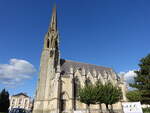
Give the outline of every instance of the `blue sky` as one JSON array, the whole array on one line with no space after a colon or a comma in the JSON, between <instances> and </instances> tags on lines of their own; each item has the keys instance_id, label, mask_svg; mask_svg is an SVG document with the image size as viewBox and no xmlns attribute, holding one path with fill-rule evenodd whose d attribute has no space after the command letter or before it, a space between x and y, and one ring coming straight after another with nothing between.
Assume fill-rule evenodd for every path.
<instances>
[{"instance_id":1,"label":"blue sky","mask_svg":"<svg viewBox=\"0 0 150 113\"><path fill-rule=\"evenodd\" d=\"M139 58L140 59L150 53L150 9L150 0L84 0L56 0L58 15L58 27L60 35L61 45L61 57L67 59L89 63L113 68L117 72L128 72L129 70L133 70L138 69ZM30 79L22 79L21 83L16 82L15 86L7 86L1 83L6 79L1 79L0 89L5 88L5 87L9 90L10 94L13 94L21 92L27 92L31 96L33 96L36 88L36 83L39 69L40 57L43 45L44 36L47 31L51 16L52 8L55 2L54 0L1 0L0 3L0 67L4 67L7 63L7 66L10 65L11 61L19 61L32 67L33 71L35 69L37 70L33 72L28 69L28 73L22 73L25 74L31 74Z\"/></svg>"}]
</instances>

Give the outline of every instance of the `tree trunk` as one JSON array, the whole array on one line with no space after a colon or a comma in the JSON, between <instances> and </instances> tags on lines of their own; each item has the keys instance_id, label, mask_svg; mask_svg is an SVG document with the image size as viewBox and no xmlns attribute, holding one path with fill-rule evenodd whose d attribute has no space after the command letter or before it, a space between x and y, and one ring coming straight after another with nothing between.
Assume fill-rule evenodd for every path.
<instances>
[{"instance_id":1,"label":"tree trunk","mask_svg":"<svg viewBox=\"0 0 150 113\"><path fill-rule=\"evenodd\" d=\"M99 104L99 110L100 108L99 113L102 113L102 106L103 105Z\"/></svg>"},{"instance_id":2,"label":"tree trunk","mask_svg":"<svg viewBox=\"0 0 150 113\"><path fill-rule=\"evenodd\" d=\"M90 104L87 105L88 113L92 113L90 111Z\"/></svg>"},{"instance_id":3,"label":"tree trunk","mask_svg":"<svg viewBox=\"0 0 150 113\"><path fill-rule=\"evenodd\" d=\"M110 113L110 111L108 105L109 104L106 104L106 108L109 113Z\"/></svg>"},{"instance_id":4,"label":"tree trunk","mask_svg":"<svg viewBox=\"0 0 150 113\"><path fill-rule=\"evenodd\" d=\"M113 105L111 105L111 113L114 113L113 109Z\"/></svg>"}]
</instances>

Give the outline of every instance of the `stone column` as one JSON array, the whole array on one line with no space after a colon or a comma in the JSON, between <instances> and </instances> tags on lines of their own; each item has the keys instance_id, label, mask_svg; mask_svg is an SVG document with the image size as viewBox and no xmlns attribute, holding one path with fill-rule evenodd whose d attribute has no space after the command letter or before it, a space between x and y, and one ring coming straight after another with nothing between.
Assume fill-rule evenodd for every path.
<instances>
[{"instance_id":1,"label":"stone column","mask_svg":"<svg viewBox=\"0 0 150 113\"><path fill-rule=\"evenodd\" d=\"M55 84L54 89L55 87L54 91L55 90L54 96L54 100L56 97L56 103L55 101L56 107L56 113L59 113L60 111L60 101L61 89L61 85L60 87L61 82L60 71L61 73L60 68L60 66L57 66L56 78L55 79Z\"/></svg>"},{"instance_id":2,"label":"stone column","mask_svg":"<svg viewBox=\"0 0 150 113\"><path fill-rule=\"evenodd\" d=\"M71 66L70 70L70 74L69 72L70 78L70 83L72 86L72 88L70 90L71 94L70 92L71 96L70 102L71 104L71 109L72 113L73 113L74 109L74 81L73 72L73 68Z\"/></svg>"}]
</instances>

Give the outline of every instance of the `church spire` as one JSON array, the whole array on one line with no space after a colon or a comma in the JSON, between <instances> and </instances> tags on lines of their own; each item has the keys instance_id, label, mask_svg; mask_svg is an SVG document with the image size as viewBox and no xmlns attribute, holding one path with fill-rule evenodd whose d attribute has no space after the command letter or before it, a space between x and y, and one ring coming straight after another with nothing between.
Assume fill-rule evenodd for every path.
<instances>
[{"instance_id":1,"label":"church spire","mask_svg":"<svg viewBox=\"0 0 150 113\"><path fill-rule=\"evenodd\" d=\"M52 31L57 31L57 14L56 5L55 5L52 11L51 24L50 22L49 30Z\"/></svg>"}]
</instances>

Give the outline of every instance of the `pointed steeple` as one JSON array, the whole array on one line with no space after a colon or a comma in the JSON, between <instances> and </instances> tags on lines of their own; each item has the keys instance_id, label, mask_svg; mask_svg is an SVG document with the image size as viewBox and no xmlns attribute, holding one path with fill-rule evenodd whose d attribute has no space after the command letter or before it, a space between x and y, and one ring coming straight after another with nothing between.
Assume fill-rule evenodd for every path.
<instances>
[{"instance_id":1,"label":"pointed steeple","mask_svg":"<svg viewBox=\"0 0 150 113\"><path fill-rule=\"evenodd\" d=\"M52 11L51 24L50 22L49 30L52 31L57 31L57 14L56 5L55 5Z\"/></svg>"}]
</instances>

